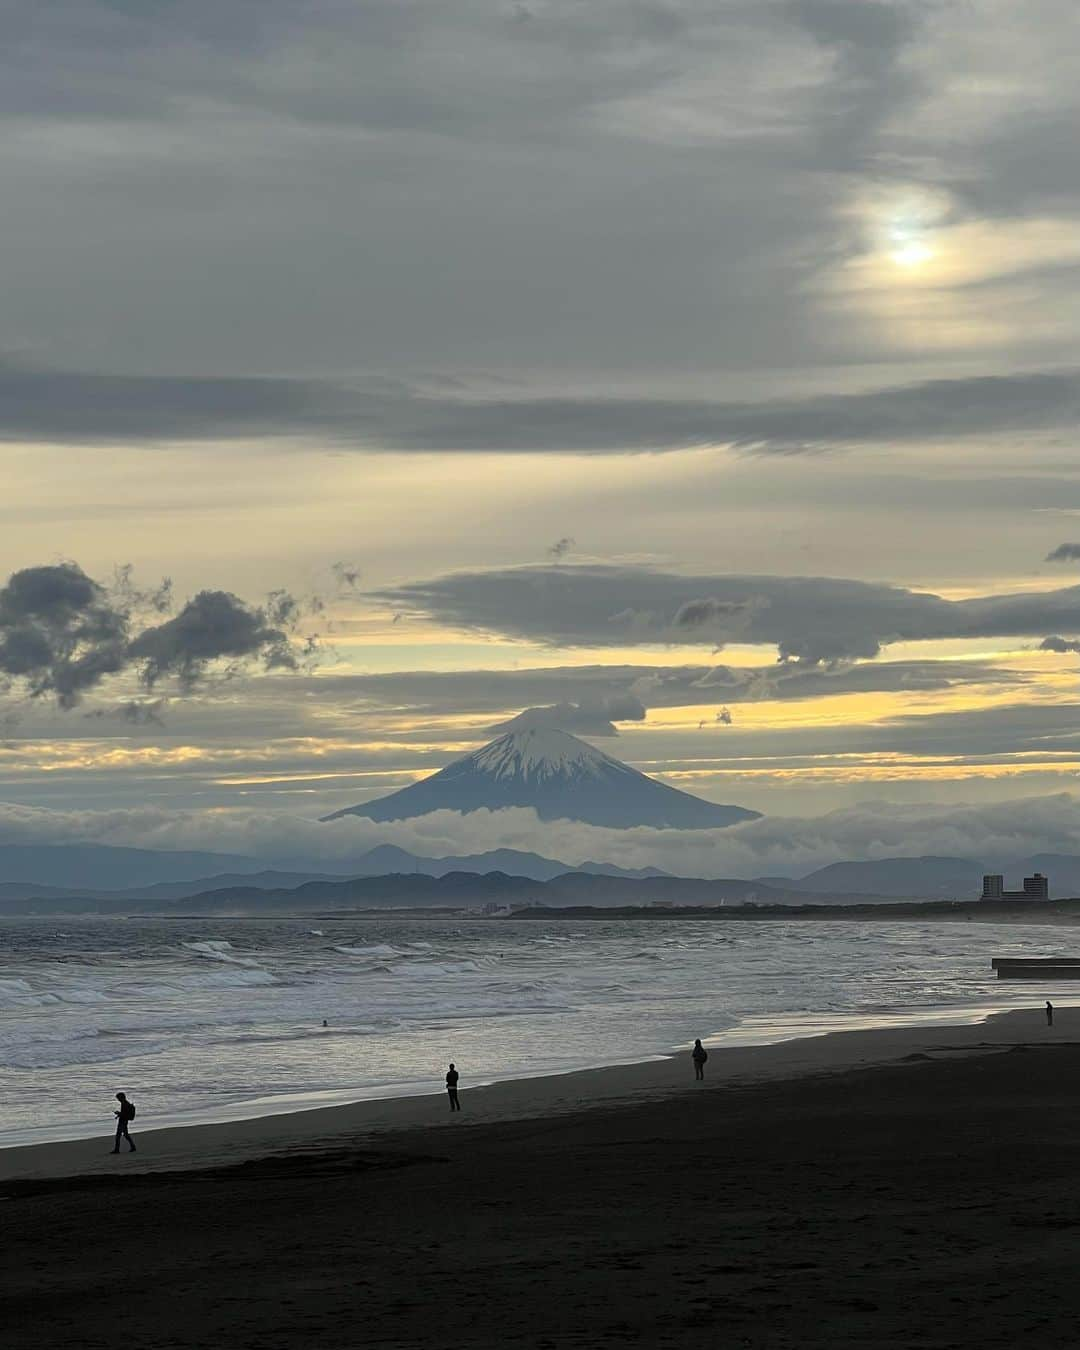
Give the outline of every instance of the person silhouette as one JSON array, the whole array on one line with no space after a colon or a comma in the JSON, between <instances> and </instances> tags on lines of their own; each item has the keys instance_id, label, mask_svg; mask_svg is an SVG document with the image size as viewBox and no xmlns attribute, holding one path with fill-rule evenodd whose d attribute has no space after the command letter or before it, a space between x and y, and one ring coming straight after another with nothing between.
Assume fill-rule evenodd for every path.
<instances>
[{"instance_id":1,"label":"person silhouette","mask_svg":"<svg viewBox=\"0 0 1080 1350\"><path fill-rule=\"evenodd\" d=\"M700 1039L695 1039L694 1046L691 1056L694 1064L696 1081L704 1081L704 1065L708 1057L708 1053L703 1046Z\"/></svg>"},{"instance_id":2,"label":"person silhouette","mask_svg":"<svg viewBox=\"0 0 1080 1350\"><path fill-rule=\"evenodd\" d=\"M134 1104L128 1100L123 1092L117 1092L116 1099L120 1104L119 1109L114 1112L117 1122L114 1148L112 1152L117 1155L120 1151L120 1143L122 1138L127 1140L129 1147L129 1151L136 1152L136 1147L129 1133L129 1123L135 1117L136 1111Z\"/></svg>"},{"instance_id":3,"label":"person silhouette","mask_svg":"<svg viewBox=\"0 0 1080 1350\"><path fill-rule=\"evenodd\" d=\"M1048 1000L1045 1005L1046 1021L1048 1026L1053 1026L1054 1010L1052 1003Z\"/></svg>"},{"instance_id":4,"label":"person silhouette","mask_svg":"<svg viewBox=\"0 0 1080 1350\"><path fill-rule=\"evenodd\" d=\"M445 1076L446 1085L451 1111L460 1111L460 1104L458 1098L458 1087L459 1075L452 1061Z\"/></svg>"}]
</instances>

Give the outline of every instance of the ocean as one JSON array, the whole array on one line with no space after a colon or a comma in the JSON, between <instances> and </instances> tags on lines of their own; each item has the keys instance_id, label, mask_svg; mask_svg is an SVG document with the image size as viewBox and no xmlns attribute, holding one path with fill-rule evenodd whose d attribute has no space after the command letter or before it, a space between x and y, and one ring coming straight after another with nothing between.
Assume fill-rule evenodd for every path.
<instances>
[{"instance_id":1,"label":"ocean","mask_svg":"<svg viewBox=\"0 0 1080 1350\"><path fill-rule=\"evenodd\" d=\"M1043 1002L1045 986L997 982L989 968L992 954L1053 955L1071 942L1071 932L1039 925L924 922L376 920L38 919L0 919L0 1146L110 1133L115 1092L122 1089L138 1103L137 1127L231 1119L364 1099L440 1091L447 1061L458 1063L464 1089L490 1081L649 1059L702 1037L710 1045L764 1043L830 1030L932 1019L968 1021L994 1009Z\"/></svg>"}]
</instances>

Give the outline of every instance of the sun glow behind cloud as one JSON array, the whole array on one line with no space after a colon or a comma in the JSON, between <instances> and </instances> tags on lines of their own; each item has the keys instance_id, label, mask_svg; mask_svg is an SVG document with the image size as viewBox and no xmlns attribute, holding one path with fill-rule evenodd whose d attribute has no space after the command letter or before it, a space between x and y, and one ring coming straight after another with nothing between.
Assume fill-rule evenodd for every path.
<instances>
[{"instance_id":1,"label":"sun glow behind cloud","mask_svg":"<svg viewBox=\"0 0 1080 1350\"><path fill-rule=\"evenodd\" d=\"M916 239L905 239L901 236L889 255L892 261L902 268L913 268L931 260L934 255L933 250L923 241Z\"/></svg>"}]
</instances>

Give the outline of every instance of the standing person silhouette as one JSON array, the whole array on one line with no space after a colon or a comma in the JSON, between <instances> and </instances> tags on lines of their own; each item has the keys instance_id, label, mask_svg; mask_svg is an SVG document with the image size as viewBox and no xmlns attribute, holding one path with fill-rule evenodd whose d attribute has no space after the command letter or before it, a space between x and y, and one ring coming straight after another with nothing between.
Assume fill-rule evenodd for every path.
<instances>
[{"instance_id":1,"label":"standing person silhouette","mask_svg":"<svg viewBox=\"0 0 1080 1350\"><path fill-rule=\"evenodd\" d=\"M112 1152L117 1155L120 1151L120 1143L122 1138L127 1140L129 1147L129 1151L136 1152L136 1147L129 1133L129 1122L134 1119L136 1112L134 1104L128 1100L123 1092L117 1092L116 1099L120 1104L119 1109L114 1112L117 1122L114 1148Z\"/></svg>"},{"instance_id":2,"label":"standing person silhouette","mask_svg":"<svg viewBox=\"0 0 1080 1350\"><path fill-rule=\"evenodd\" d=\"M1045 1005L1047 1026L1053 1026L1054 1010L1052 1003L1048 1000Z\"/></svg>"},{"instance_id":3,"label":"standing person silhouette","mask_svg":"<svg viewBox=\"0 0 1080 1350\"><path fill-rule=\"evenodd\" d=\"M700 1039L695 1039L694 1046L691 1056L694 1064L696 1081L704 1081L704 1065L708 1057L708 1053L703 1046Z\"/></svg>"},{"instance_id":4,"label":"standing person silhouette","mask_svg":"<svg viewBox=\"0 0 1080 1350\"><path fill-rule=\"evenodd\" d=\"M458 1087L459 1075L452 1061L445 1076L446 1085L451 1111L460 1111L460 1104L458 1098Z\"/></svg>"}]
</instances>

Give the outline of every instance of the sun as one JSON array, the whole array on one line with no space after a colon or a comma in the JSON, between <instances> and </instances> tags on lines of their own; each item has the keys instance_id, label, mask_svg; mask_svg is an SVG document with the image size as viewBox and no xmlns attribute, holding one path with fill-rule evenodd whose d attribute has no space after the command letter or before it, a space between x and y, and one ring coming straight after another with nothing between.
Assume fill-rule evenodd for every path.
<instances>
[{"instance_id":1,"label":"sun","mask_svg":"<svg viewBox=\"0 0 1080 1350\"><path fill-rule=\"evenodd\" d=\"M947 202L932 194L906 193L898 197L894 196L882 202L875 213L877 217L876 242L879 254L896 267L910 271L918 269L933 261L937 255L937 235L947 211Z\"/></svg>"},{"instance_id":2,"label":"sun","mask_svg":"<svg viewBox=\"0 0 1080 1350\"><path fill-rule=\"evenodd\" d=\"M890 250L888 255L891 261L898 266L905 268L915 268L931 260L934 255L932 249L918 239L908 238L905 242L899 242Z\"/></svg>"}]
</instances>

